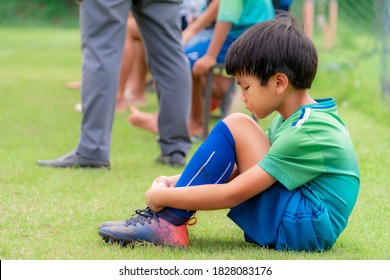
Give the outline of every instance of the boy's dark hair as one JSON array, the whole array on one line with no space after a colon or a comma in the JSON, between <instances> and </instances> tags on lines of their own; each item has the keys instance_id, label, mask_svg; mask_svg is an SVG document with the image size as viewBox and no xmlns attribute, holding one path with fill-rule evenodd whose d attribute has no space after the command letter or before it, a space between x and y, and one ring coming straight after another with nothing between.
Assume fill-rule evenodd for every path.
<instances>
[{"instance_id":1,"label":"boy's dark hair","mask_svg":"<svg viewBox=\"0 0 390 280\"><path fill-rule=\"evenodd\" d=\"M294 88L299 89L310 89L316 74L318 62L318 58L316 48L312 42L296 24L291 16L287 15L278 19L266 21L255 25L250 28L237 39L230 47L227 53L225 63L226 70L228 74L233 75L237 73L257 77L263 86L267 85L269 78L277 73L282 73L286 74Z\"/></svg>"}]
</instances>

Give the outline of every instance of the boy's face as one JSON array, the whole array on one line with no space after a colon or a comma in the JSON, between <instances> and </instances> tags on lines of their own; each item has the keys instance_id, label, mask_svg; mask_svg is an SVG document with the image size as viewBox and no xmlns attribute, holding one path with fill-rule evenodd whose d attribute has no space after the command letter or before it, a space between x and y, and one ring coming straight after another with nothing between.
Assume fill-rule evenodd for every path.
<instances>
[{"instance_id":1,"label":"boy's face","mask_svg":"<svg viewBox=\"0 0 390 280\"><path fill-rule=\"evenodd\" d=\"M259 79L253 76L241 75L236 74L235 77L237 83L241 88L242 91L241 96L241 101L245 103L246 109L253 113L255 117L261 119L266 117L276 110L279 106L281 101L281 97L276 91L276 82L274 76L270 78L266 86L261 86Z\"/></svg>"}]
</instances>

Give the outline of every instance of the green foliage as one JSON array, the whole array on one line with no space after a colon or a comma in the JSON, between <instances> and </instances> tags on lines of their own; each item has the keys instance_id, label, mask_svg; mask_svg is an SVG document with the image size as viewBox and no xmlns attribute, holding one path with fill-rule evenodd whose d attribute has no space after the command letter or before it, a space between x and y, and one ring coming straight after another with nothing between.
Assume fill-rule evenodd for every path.
<instances>
[{"instance_id":1,"label":"green foliage","mask_svg":"<svg viewBox=\"0 0 390 280\"><path fill-rule=\"evenodd\" d=\"M65 0L58 0L54 1L48 0L32 0L26 1L14 0L0 1L0 25L25 26L43 26L47 25L54 26L77 26L78 22L78 6L75 1Z\"/></svg>"}]
</instances>

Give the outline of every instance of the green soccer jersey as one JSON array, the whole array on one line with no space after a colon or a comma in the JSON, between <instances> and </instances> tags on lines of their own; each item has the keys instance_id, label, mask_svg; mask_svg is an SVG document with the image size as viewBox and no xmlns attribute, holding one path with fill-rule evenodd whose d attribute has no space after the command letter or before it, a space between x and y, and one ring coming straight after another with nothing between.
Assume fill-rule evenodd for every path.
<instances>
[{"instance_id":1,"label":"green soccer jersey","mask_svg":"<svg viewBox=\"0 0 390 280\"><path fill-rule=\"evenodd\" d=\"M232 27L230 31L229 30L229 35L233 37L238 37L246 30L250 27L260 22L272 19L275 17L274 8L271 0L221 0L219 6L218 12L217 21L228 22L232 23Z\"/></svg>"},{"instance_id":2,"label":"green soccer jersey","mask_svg":"<svg viewBox=\"0 0 390 280\"><path fill-rule=\"evenodd\" d=\"M327 207L335 235L338 236L346 226L348 218L355 204L359 188L359 171L357 159L353 145L345 125L338 115L334 98L318 99L316 104L312 104L301 107L287 119L283 120L281 115L276 116L267 131L271 144L270 150L258 164L263 169L290 190L299 189L309 200L313 195Z\"/></svg>"}]
</instances>

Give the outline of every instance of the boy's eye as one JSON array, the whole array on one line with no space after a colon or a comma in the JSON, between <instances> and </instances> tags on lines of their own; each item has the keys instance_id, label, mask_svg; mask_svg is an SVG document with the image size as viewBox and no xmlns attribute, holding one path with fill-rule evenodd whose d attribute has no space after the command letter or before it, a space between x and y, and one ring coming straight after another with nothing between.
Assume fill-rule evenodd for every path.
<instances>
[{"instance_id":1,"label":"boy's eye","mask_svg":"<svg viewBox=\"0 0 390 280\"><path fill-rule=\"evenodd\" d=\"M243 91L244 89L245 91L249 89L249 86L245 87L243 87Z\"/></svg>"}]
</instances>

